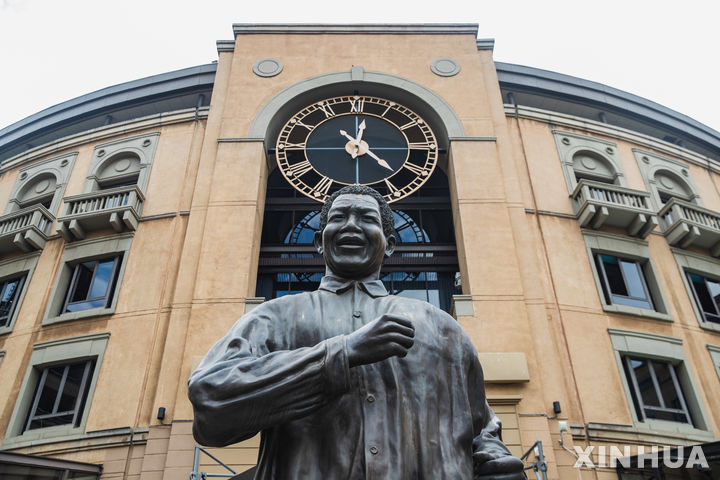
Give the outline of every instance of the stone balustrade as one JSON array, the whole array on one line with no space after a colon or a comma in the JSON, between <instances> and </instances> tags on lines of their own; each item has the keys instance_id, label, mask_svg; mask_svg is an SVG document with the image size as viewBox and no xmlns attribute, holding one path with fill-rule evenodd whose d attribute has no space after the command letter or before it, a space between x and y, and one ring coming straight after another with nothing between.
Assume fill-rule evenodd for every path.
<instances>
[{"instance_id":1,"label":"stone balustrade","mask_svg":"<svg viewBox=\"0 0 720 480\"><path fill-rule=\"evenodd\" d=\"M578 183L571 195L577 218L581 226L596 229L606 226L623 228L629 235L644 238L658 225L657 215L651 210L649 193L612 184L582 179Z\"/></svg>"},{"instance_id":2,"label":"stone balustrade","mask_svg":"<svg viewBox=\"0 0 720 480\"><path fill-rule=\"evenodd\" d=\"M672 198L658 213L661 220L661 226L667 240L670 245L682 248L694 246L706 249L715 257L720 257L720 213L710 210L687 201L676 198Z\"/></svg>"},{"instance_id":3,"label":"stone balustrade","mask_svg":"<svg viewBox=\"0 0 720 480\"><path fill-rule=\"evenodd\" d=\"M0 254L20 251L25 252L43 249L48 238L49 231L54 221L54 217L43 205L38 204L7 214L0 217Z\"/></svg>"}]
</instances>

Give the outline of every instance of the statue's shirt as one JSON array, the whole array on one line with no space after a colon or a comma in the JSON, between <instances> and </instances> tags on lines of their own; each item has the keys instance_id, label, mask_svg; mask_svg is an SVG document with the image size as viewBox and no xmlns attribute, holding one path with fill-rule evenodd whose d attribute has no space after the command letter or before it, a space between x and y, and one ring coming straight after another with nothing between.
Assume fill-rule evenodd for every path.
<instances>
[{"instance_id":1,"label":"statue's shirt","mask_svg":"<svg viewBox=\"0 0 720 480\"><path fill-rule=\"evenodd\" d=\"M499 422L486 403L481 369L471 341L451 316L425 302L389 295L380 281L356 283L325 275L318 291L286 296L262 304L242 317L209 352L189 380L189 395L195 410L194 435L201 444L216 446L232 444L262 433L257 477L261 479L472 479L473 455L479 461L510 455L498 438ZM415 326L415 342L405 358L392 357L381 362L349 368L345 346L345 336L387 312L407 316Z\"/></svg>"}]
</instances>

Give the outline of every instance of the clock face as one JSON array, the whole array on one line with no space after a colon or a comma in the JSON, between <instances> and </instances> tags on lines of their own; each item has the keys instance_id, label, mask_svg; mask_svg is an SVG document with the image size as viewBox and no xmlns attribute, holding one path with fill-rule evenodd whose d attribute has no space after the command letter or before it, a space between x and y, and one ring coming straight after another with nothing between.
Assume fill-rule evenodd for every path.
<instances>
[{"instance_id":1,"label":"clock face","mask_svg":"<svg viewBox=\"0 0 720 480\"><path fill-rule=\"evenodd\" d=\"M324 201L329 194L345 185L362 184L376 188L390 203L412 193L428 180L437 162L437 144L434 133L423 119L406 107L382 98L355 95L331 98L314 103L297 112L282 128L276 144L277 162L285 178L302 194L319 201Z\"/></svg>"}]
</instances>

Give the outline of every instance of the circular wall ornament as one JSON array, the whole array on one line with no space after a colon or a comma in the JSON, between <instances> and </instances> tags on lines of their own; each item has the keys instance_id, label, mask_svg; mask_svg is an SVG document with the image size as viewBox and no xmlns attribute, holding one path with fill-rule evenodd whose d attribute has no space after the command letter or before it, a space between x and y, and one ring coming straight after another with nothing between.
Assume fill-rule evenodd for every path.
<instances>
[{"instance_id":1,"label":"circular wall ornament","mask_svg":"<svg viewBox=\"0 0 720 480\"><path fill-rule=\"evenodd\" d=\"M151 140L147 139L145 139L142 144L143 147L147 147L151 145Z\"/></svg>"},{"instance_id":2,"label":"circular wall ornament","mask_svg":"<svg viewBox=\"0 0 720 480\"><path fill-rule=\"evenodd\" d=\"M607 147L606 150L607 153L611 155L615 153L614 152L613 148L609 147Z\"/></svg>"},{"instance_id":3,"label":"circular wall ornament","mask_svg":"<svg viewBox=\"0 0 720 480\"><path fill-rule=\"evenodd\" d=\"M20 176L20 180L24 180L26 179L28 175L27 172L22 172Z\"/></svg>"},{"instance_id":4,"label":"circular wall ornament","mask_svg":"<svg viewBox=\"0 0 720 480\"><path fill-rule=\"evenodd\" d=\"M598 167L597 166L595 159L592 158L587 156L585 156L581 158L581 162L584 167L590 170L594 170Z\"/></svg>"},{"instance_id":5,"label":"circular wall ornament","mask_svg":"<svg viewBox=\"0 0 720 480\"><path fill-rule=\"evenodd\" d=\"M431 63L430 67L433 73L440 76L447 77L453 76L459 73L461 69L459 63L454 60L450 58L439 58Z\"/></svg>"},{"instance_id":6,"label":"circular wall ornament","mask_svg":"<svg viewBox=\"0 0 720 480\"><path fill-rule=\"evenodd\" d=\"M671 179L664 175L659 175L659 181L662 186L670 190L674 188L675 184Z\"/></svg>"},{"instance_id":7,"label":"circular wall ornament","mask_svg":"<svg viewBox=\"0 0 720 480\"><path fill-rule=\"evenodd\" d=\"M45 179L37 183L35 187L35 192L39 194L47 190L50 184L49 180Z\"/></svg>"},{"instance_id":8,"label":"circular wall ornament","mask_svg":"<svg viewBox=\"0 0 720 480\"><path fill-rule=\"evenodd\" d=\"M257 61L253 66L253 72L257 75L261 77L272 77L278 75L283 70L283 66L282 62L276 59L272 58L264 58Z\"/></svg>"},{"instance_id":9,"label":"circular wall ornament","mask_svg":"<svg viewBox=\"0 0 720 480\"><path fill-rule=\"evenodd\" d=\"M97 156L100 157L104 156L106 152L104 151L106 150L102 149L98 151L97 152Z\"/></svg>"},{"instance_id":10,"label":"circular wall ornament","mask_svg":"<svg viewBox=\"0 0 720 480\"><path fill-rule=\"evenodd\" d=\"M687 177L688 175L689 177L689 173L687 169L682 169L681 171L683 175Z\"/></svg>"},{"instance_id":11,"label":"circular wall ornament","mask_svg":"<svg viewBox=\"0 0 720 480\"><path fill-rule=\"evenodd\" d=\"M571 143L569 138L565 137L562 138L562 143L565 145L569 145Z\"/></svg>"},{"instance_id":12,"label":"circular wall ornament","mask_svg":"<svg viewBox=\"0 0 720 480\"><path fill-rule=\"evenodd\" d=\"M60 164L61 167L64 167L68 165L69 163L67 159L63 159Z\"/></svg>"},{"instance_id":13,"label":"circular wall ornament","mask_svg":"<svg viewBox=\"0 0 720 480\"><path fill-rule=\"evenodd\" d=\"M122 172L126 170L130 167L131 163L130 159L124 158L126 159L121 159L114 163L114 169L118 172Z\"/></svg>"}]
</instances>

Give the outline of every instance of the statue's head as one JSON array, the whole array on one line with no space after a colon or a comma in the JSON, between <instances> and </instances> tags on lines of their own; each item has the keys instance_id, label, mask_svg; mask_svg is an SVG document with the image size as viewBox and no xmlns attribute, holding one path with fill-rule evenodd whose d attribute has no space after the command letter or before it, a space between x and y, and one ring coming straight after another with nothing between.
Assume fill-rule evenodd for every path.
<instances>
[{"instance_id":1,"label":"statue's head","mask_svg":"<svg viewBox=\"0 0 720 480\"><path fill-rule=\"evenodd\" d=\"M320 214L319 229L314 238L316 249L323 255L328 271L344 278L359 279L375 276L379 273L384 257L392 254L396 243L393 233L394 219L391 209L383 197L374 189L361 185L350 185L339 190L327 199Z\"/></svg>"}]
</instances>

